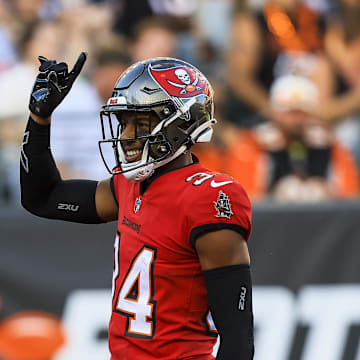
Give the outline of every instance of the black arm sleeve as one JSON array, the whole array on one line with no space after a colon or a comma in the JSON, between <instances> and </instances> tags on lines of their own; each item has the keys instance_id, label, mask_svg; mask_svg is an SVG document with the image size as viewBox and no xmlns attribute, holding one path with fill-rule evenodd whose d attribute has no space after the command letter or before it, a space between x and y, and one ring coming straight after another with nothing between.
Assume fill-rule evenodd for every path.
<instances>
[{"instance_id":1,"label":"black arm sleeve","mask_svg":"<svg viewBox=\"0 0 360 360\"><path fill-rule=\"evenodd\" d=\"M20 169L21 201L23 207L33 214L42 217L82 223L99 223L103 222L97 214L95 203L95 197L97 182L88 180L70 180L64 181L61 177L51 153L50 146L50 125L40 125L33 121L30 117L27 125L21 150Z\"/></svg>"},{"instance_id":2,"label":"black arm sleeve","mask_svg":"<svg viewBox=\"0 0 360 360\"><path fill-rule=\"evenodd\" d=\"M220 345L216 360L231 360L235 359L248 360L253 359L254 353L253 321L252 302L252 286L250 268L248 265L235 265L203 271L208 294L209 305L213 319L220 336Z\"/></svg>"}]
</instances>

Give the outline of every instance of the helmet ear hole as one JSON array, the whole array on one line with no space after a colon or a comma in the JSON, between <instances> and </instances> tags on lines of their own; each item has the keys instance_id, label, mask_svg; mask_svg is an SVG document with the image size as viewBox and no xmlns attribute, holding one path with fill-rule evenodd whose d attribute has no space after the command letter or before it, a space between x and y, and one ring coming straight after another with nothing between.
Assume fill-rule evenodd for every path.
<instances>
[{"instance_id":1,"label":"helmet ear hole","mask_svg":"<svg viewBox=\"0 0 360 360\"><path fill-rule=\"evenodd\" d=\"M164 107L163 112L165 116L166 116L170 115L171 111L169 108L170 107Z\"/></svg>"},{"instance_id":2,"label":"helmet ear hole","mask_svg":"<svg viewBox=\"0 0 360 360\"><path fill-rule=\"evenodd\" d=\"M152 158L156 160L163 157L168 154L170 153L171 149L170 145L166 140L162 134L158 134L149 137L149 153Z\"/></svg>"}]
</instances>

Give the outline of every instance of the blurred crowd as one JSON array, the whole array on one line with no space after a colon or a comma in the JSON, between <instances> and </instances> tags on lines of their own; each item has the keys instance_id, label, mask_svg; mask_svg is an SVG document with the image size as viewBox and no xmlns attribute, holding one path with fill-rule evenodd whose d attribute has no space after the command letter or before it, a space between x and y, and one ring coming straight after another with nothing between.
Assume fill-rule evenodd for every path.
<instances>
[{"instance_id":1,"label":"blurred crowd","mask_svg":"<svg viewBox=\"0 0 360 360\"><path fill-rule=\"evenodd\" d=\"M0 204L18 204L18 162L25 123L27 119L29 97L39 64L37 59L39 55L73 64L81 51L89 52L88 60L83 72L68 96L53 115L52 148L63 177L101 179L108 176L99 154L97 142L100 138L99 110L111 95L115 81L124 69L133 62L157 56L178 57L200 68L213 84L215 92L215 112L218 122L213 143L196 145L194 151L204 165L216 171L228 173L242 183L254 201L269 200L288 202L313 202L336 198L355 198L359 195L360 136L360 0L138 0L0 0Z\"/></svg>"}]
</instances>

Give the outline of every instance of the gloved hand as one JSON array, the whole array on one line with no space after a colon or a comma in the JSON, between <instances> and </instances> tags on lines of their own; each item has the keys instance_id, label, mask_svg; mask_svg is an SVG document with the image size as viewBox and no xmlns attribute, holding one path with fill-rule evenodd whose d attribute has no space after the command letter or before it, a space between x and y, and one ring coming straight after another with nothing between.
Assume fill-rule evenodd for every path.
<instances>
[{"instance_id":1,"label":"gloved hand","mask_svg":"<svg viewBox=\"0 0 360 360\"><path fill-rule=\"evenodd\" d=\"M58 63L54 60L49 60L41 55L38 58L41 64L39 70L30 98L29 108L31 112L41 117L46 118L50 116L54 110L62 101L69 92L75 80L81 72L87 57L86 53L82 52L76 62L70 73L68 71L68 66L65 62Z\"/></svg>"}]
</instances>

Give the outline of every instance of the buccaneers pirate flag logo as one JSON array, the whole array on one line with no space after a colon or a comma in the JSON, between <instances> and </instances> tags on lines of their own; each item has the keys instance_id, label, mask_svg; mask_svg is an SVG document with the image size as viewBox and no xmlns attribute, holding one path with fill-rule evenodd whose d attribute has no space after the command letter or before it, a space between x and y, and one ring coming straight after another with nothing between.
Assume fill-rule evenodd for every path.
<instances>
[{"instance_id":1,"label":"buccaneers pirate flag logo","mask_svg":"<svg viewBox=\"0 0 360 360\"><path fill-rule=\"evenodd\" d=\"M214 200L214 205L217 212L216 217L222 217L230 219L232 215L235 215L232 211L229 197L222 191L220 189L218 196L218 198L216 202Z\"/></svg>"},{"instance_id":2,"label":"buccaneers pirate flag logo","mask_svg":"<svg viewBox=\"0 0 360 360\"><path fill-rule=\"evenodd\" d=\"M152 76L157 82L170 96L183 97L190 97L195 96L199 94L204 94L209 95L209 90L207 87L205 79L203 79L202 75L194 70L184 66L180 67L175 67L167 69L158 69L148 68Z\"/></svg>"}]
</instances>

